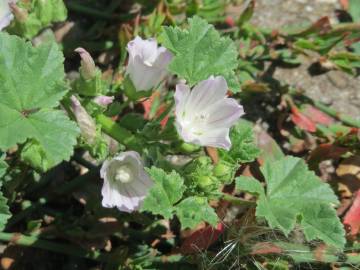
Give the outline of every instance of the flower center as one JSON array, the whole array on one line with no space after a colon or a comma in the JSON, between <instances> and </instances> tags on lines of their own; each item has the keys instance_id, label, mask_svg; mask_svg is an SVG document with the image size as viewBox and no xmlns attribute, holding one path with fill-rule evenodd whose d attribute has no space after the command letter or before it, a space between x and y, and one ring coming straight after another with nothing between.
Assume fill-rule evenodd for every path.
<instances>
[{"instance_id":1,"label":"flower center","mask_svg":"<svg viewBox=\"0 0 360 270\"><path fill-rule=\"evenodd\" d=\"M206 122L208 117L208 115L207 114L203 112L200 112L196 114L194 118L194 122L198 124L202 124Z\"/></svg>"},{"instance_id":2,"label":"flower center","mask_svg":"<svg viewBox=\"0 0 360 270\"><path fill-rule=\"evenodd\" d=\"M128 183L132 181L133 180L133 176L131 170L126 166L120 166L116 171L115 175L115 179L116 181L120 181L122 183Z\"/></svg>"}]
</instances>

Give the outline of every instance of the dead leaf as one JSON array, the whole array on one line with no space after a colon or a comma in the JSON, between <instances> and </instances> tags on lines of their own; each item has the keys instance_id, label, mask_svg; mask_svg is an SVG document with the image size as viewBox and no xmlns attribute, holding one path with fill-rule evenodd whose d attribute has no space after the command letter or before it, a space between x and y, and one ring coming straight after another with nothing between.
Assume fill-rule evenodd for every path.
<instances>
[{"instance_id":1,"label":"dead leaf","mask_svg":"<svg viewBox=\"0 0 360 270\"><path fill-rule=\"evenodd\" d=\"M343 222L346 226L347 224L350 228L350 233L352 236L356 236L359 233L360 229L360 190L358 190L355 195L355 198L351 207L345 216Z\"/></svg>"},{"instance_id":2,"label":"dead leaf","mask_svg":"<svg viewBox=\"0 0 360 270\"><path fill-rule=\"evenodd\" d=\"M342 162L341 163L336 170L336 173L339 178L339 181L347 186L351 192L355 192L360 189L360 156L353 156L346 159Z\"/></svg>"}]
</instances>

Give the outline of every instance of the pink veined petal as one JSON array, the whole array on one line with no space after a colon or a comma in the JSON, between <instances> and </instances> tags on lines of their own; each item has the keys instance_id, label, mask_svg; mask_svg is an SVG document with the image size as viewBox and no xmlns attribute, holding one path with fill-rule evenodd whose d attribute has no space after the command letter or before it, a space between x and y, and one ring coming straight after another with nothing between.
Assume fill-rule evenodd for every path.
<instances>
[{"instance_id":1,"label":"pink veined petal","mask_svg":"<svg viewBox=\"0 0 360 270\"><path fill-rule=\"evenodd\" d=\"M164 69L166 73L167 71L166 69L172 59L173 56L172 53L165 48L164 47L160 47L158 50L158 55L156 59L153 64L153 67L158 67L156 68Z\"/></svg>"},{"instance_id":2,"label":"pink veined petal","mask_svg":"<svg viewBox=\"0 0 360 270\"><path fill-rule=\"evenodd\" d=\"M132 151L122 152L122 153L110 160L105 161L100 172L101 177L104 178L104 183L101 192L103 197L102 204L105 207L116 207L121 211L130 212L138 210L153 183L150 177L145 172L141 158L137 152ZM130 169L133 174L132 182L123 183L115 179L116 171L120 166L125 166Z\"/></svg>"},{"instance_id":3,"label":"pink veined petal","mask_svg":"<svg viewBox=\"0 0 360 270\"><path fill-rule=\"evenodd\" d=\"M100 177L104 179L106 178L106 172L107 172L110 161L109 160L105 160L100 170Z\"/></svg>"},{"instance_id":4,"label":"pink veined petal","mask_svg":"<svg viewBox=\"0 0 360 270\"><path fill-rule=\"evenodd\" d=\"M145 90L149 90L154 87L158 85L163 78L161 77L162 75L162 70L155 67L151 67L144 64L139 56L136 56L133 60L133 64L127 66L127 74L129 74L130 78L132 81L137 91Z\"/></svg>"},{"instance_id":5,"label":"pink veined petal","mask_svg":"<svg viewBox=\"0 0 360 270\"><path fill-rule=\"evenodd\" d=\"M175 109L176 117L178 118L182 118L182 114L184 111L186 103L190 95L190 87L184 84L177 84L176 87L175 96L174 94L175 104Z\"/></svg>"},{"instance_id":6,"label":"pink veined petal","mask_svg":"<svg viewBox=\"0 0 360 270\"><path fill-rule=\"evenodd\" d=\"M175 126L182 139L186 142L191 143L200 144L194 141L198 136L194 136L194 134L193 133L189 131L187 126L182 125L182 122L177 120L175 123Z\"/></svg>"},{"instance_id":7,"label":"pink veined petal","mask_svg":"<svg viewBox=\"0 0 360 270\"><path fill-rule=\"evenodd\" d=\"M2 3L0 3L0 31L5 28L10 24L14 17L12 13L9 5L11 3L16 3L16 0L2 0Z\"/></svg>"},{"instance_id":8,"label":"pink veined petal","mask_svg":"<svg viewBox=\"0 0 360 270\"><path fill-rule=\"evenodd\" d=\"M158 54L157 49L158 51L158 46L156 40L154 39L144 40L141 38L137 36L135 39L129 42L127 48L129 55L130 58L135 58L135 56L139 56L142 61L146 61L150 64L152 64L155 60Z\"/></svg>"},{"instance_id":9,"label":"pink veined petal","mask_svg":"<svg viewBox=\"0 0 360 270\"><path fill-rule=\"evenodd\" d=\"M139 176L143 170L144 172L143 166L140 155L136 152L132 151L128 151L127 154L127 155L124 161L132 166L133 172L135 172L136 177L140 177Z\"/></svg>"},{"instance_id":10,"label":"pink veined petal","mask_svg":"<svg viewBox=\"0 0 360 270\"><path fill-rule=\"evenodd\" d=\"M13 18L13 16L10 12L10 14L8 14L2 18L0 18L0 31L5 28L9 25Z\"/></svg>"},{"instance_id":11,"label":"pink veined petal","mask_svg":"<svg viewBox=\"0 0 360 270\"><path fill-rule=\"evenodd\" d=\"M219 129L210 129L205 132L196 139L197 143L204 146L210 146L218 148L222 148L228 151L231 147L231 141L229 135L229 128L221 128Z\"/></svg>"},{"instance_id":12,"label":"pink veined petal","mask_svg":"<svg viewBox=\"0 0 360 270\"><path fill-rule=\"evenodd\" d=\"M207 110L209 117L207 121L207 127L210 129L225 128L229 128L244 114L244 110L242 106L238 104L237 100L230 98L226 98L216 103Z\"/></svg>"},{"instance_id":13,"label":"pink veined petal","mask_svg":"<svg viewBox=\"0 0 360 270\"><path fill-rule=\"evenodd\" d=\"M104 180L104 181L101 192L103 198L102 199L102 203L103 207L111 208L112 207L119 205L123 204L122 203L121 197L117 190L113 187L111 185L107 180Z\"/></svg>"},{"instance_id":14,"label":"pink veined petal","mask_svg":"<svg viewBox=\"0 0 360 270\"><path fill-rule=\"evenodd\" d=\"M153 183L146 179L143 179L139 178L134 181L128 184L128 186L138 195L136 196L142 197L146 196L146 195L153 184Z\"/></svg>"},{"instance_id":15,"label":"pink veined petal","mask_svg":"<svg viewBox=\"0 0 360 270\"><path fill-rule=\"evenodd\" d=\"M129 185L125 185L124 183L121 188L121 193L123 202L126 208L130 209L134 210L133 211L138 209L139 205L140 198L137 196L135 192L131 189Z\"/></svg>"},{"instance_id":16,"label":"pink veined petal","mask_svg":"<svg viewBox=\"0 0 360 270\"><path fill-rule=\"evenodd\" d=\"M186 106L186 112L192 113L201 111L205 109L215 103L225 98L228 88L226 81L222 76L215 77L211 76L209 79L202 81L193 88L191 92L189 100Z\"/></svg>"}]
</instances>

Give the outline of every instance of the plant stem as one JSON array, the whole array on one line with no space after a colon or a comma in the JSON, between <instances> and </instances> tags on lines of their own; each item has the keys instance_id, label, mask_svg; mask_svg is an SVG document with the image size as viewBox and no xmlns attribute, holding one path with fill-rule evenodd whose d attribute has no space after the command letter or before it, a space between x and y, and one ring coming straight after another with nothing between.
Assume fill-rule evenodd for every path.
<instances>
[{"instance_id":1,"label":"plant stem","mask_svg":"<svg viewBox=\"0 0 360 270\"><path fill-rule=\"evenodd\" d=\"M124 128L119 125L110 118L102 114L101 114L96 117L97 122L101 125L103 131L116 140L131 149L141 152L142 148L140 140L134 135L131 132Z\"/></svg>"},{"instance_id":2,"label":"plant stem","mask_svg":"<svg viewBox=\"0 0 360 270\"><path fill-rule=\"evenodd\" d=\"M235 205L246 206L256 206L256 202L250 201L245 200L228 194L223 194L221 198Z\"/></svg>"},{"instance_id":3,"label":"plant stem","mask_svg":"<svg viewBox=\"0 0 360 270\"><path fill-rule=\"evenodd\" d=\"M358 22L354 22L350 23L343 23L335 25L333 28L330 32L330 33L334 33L351 32L359 32L360 30L360 23Z\"/></svg>"},{"instance_id":4,"label":"plant stem","mask_svg":"<svg viewBox=\"0 0 360 270\"><path fill-rule=\"evenodd\" d=\"M26 236L19 233L8 233L0 232L0 241L9 242L13 244L43 249L54 252L85 258L102 262L109 262L113 261L112 255L106 254L102 254L97 251L87 251L80 248L69 244L62 244L56 243L46 240L42 240L34 236Z\"/></svg>"},{"instance_id":5,"label":"plant stem","mask_svg":"<svg viewBox=\"0 0 360 270\"><path fill-rule=\"evenodd\" d=\"M322 103L317 101L313 101L313 105L322 111L335 118L347 125L355 127L360 128L360 121L353 118L347 115L342 114L338 112L334 109L330 107L325 105Z\"/></svg>"}]
</instances>

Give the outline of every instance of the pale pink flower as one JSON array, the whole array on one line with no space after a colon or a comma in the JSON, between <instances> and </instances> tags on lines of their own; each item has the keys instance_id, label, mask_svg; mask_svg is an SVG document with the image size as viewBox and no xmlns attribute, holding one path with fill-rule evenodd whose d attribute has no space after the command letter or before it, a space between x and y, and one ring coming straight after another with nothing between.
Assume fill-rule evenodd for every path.
<instances>
[{"instance_id":1,"label":"pale pink flower","mask_svg":"<svg viewBox=\"0 0 360 270\"><path fill-rule=\"evenodd\" d=\"M11 9L9 5L10 3L14 3L17 1L13 0L1 0L0 3L0 31L6 27L10 24L14 17L14 16L11 11Z\"/></svg>"},{"instance_id":2,"label":"pale pink flower","mask_svg":"<svg viewBox=\"0 0 360 270\"><path fill-rule=\"evenodd\" d=\"M137 36L136 38L128 43L127 48L129 55L129 59L128 64L126 70L126 74L128 74L133 84L137 91L149 90L157 86L165 77L168 74L167 67L171 60L172 55L167 49L163 47L159 47L155 39L144 40Z\"/></svg>"},{"instance_id":3,"label":"pale pink flower","mask_svg":"<svg viewBox=\"0 0 360 270\"><path fill-rule=\"evenodd\" d=\"M101 95L103 96L96 96L93 100L95 103L101 106L105 107L112 103L114 100L114 96L105 96Z\"/></svg>"},{"instance_id":4,"label":"pale pink flower","mask_svg":"<svg viewBox=\"0 0 360 270\"><path fill-rule=\"evenodd\" d=\"M209 146L221 148L228 150L232 147L229 135L229 130L244 113L243 107L234 99L226 97L228 87L225 79L221 76L213 77L212 75L209 79L199 82L190 92L190 87L184 84L176 84L175 100L176 106L175 112L176 116L176 127L183 141L203 146Z\"/></svg>"},{"instance_id":5,"label":"pale pink flower","mask_svg":"<svg viewBox=\"0 0 360 270\"><path fill-rule=\"evenodd\" d=\"M117 207L120 211L131 212L138 210L141 206L143 201L148 193L149 190L153 184L153 182L145 171L139 153L132 151L126 151L128 152L123 152L111 159L104 162L101 169L100 174L104 181L101 193L103 198L101 203L105 207Z\"/></svg>"}]
</instances>

